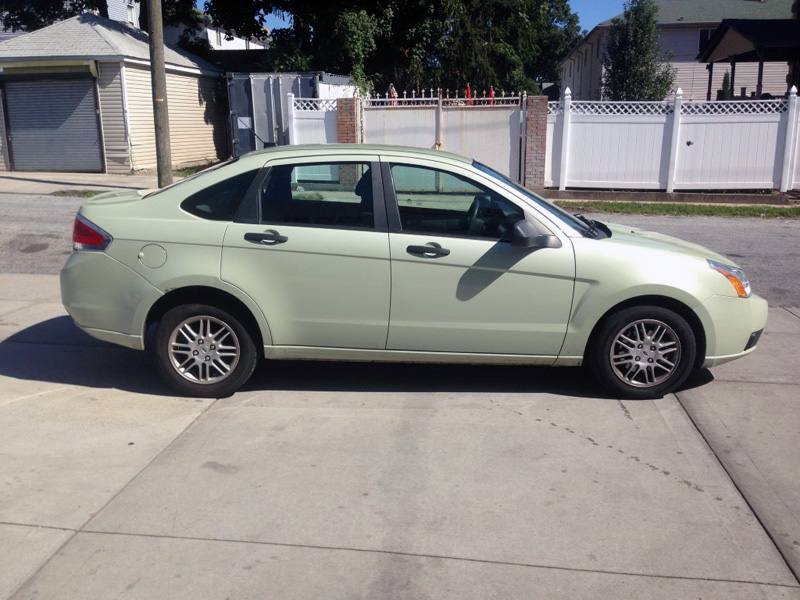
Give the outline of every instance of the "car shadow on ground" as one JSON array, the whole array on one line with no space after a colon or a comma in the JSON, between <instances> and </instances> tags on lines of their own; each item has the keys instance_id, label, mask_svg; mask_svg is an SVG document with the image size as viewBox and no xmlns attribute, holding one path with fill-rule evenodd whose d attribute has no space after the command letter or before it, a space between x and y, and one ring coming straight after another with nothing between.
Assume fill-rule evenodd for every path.
<instances>
[{"instance_id":1,"label":"car shadow on ground","mask_svg":"<svg viewBox=\"0 0 800 600\"><path fill-rule=\"evenodd\" d=\"M543 393L561 396L603 400L612 399L594 381L586 369L521 366L428 364L295 361L262 361L242 391L247 393L277 391L481 393ZM0 344L0 375L16 379L109 389L161 396L175 396L158 375L149 353L128 349L93 339L77 327L69 317L63 316L35 324L12 335ZM681 389L707 384L714 379L708 370L702 370Z\"/></svg>"}]
</instances>

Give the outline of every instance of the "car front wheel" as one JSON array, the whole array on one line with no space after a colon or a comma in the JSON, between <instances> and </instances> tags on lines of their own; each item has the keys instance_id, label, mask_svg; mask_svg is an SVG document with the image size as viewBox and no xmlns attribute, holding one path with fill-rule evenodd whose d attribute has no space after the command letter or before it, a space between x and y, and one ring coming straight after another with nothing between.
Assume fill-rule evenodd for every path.
<instances>
[{"instance_id":1,"label":"car front wheel","mask_svg":"<svg viewBox=\"0 0 800 600\"><path fill-rule=\"evenodd\" d=\"M658 306L639 306L624 309L608 318L600 327L588 357L590 367L597 380L611 391L623 397L634 399L645 399L658 398L677 389L689 375L696 358L696 341L693 331L685 319L673 311Z\"/></svg>"},{"instance_id":2,"label":"car front wheel","mask_svg":"<svg viewBox=\"0 0 800 600\"><path fill-rule=\"evenodd\" d=\"M155 334L153 349L158 370L167 383L183 395L199 397L224 397L232 394L248 380L255 368L257 361L256 349L252 339L240 322L232 315L215 307L197 304L179 306L167 312L160 321Z\"/></svg>"}]
</instances>

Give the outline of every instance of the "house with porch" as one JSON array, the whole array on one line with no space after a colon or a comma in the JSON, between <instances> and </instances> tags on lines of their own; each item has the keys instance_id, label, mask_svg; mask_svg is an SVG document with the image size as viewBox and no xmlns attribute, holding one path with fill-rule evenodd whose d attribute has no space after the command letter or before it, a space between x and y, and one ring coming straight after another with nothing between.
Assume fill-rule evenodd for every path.
<instances>
[{"instance_id":1,"label":"house with porch","mask_svg":"<svg viewBox=\"0 0 800 600\"><path fill-rule=\"evenodd\" d=\"M709 86L709 72L705 63L698 60L698 56L706 50L717 28L724 19L741 19L754 20L791 18L795 0L654 0L658 8L658 27L661 45L665 55L671 56L670 61L676 72L674 88L681 88L685 100L707 100ZM603 55L607 33L612 23L612 19L597 25L581 40L561 62L561 89L571 88L573 100L602 100ZM784 96L788 90L787 77L790 65L784 61L772 61L763 63L761 92L777 96ZM755 94L759 75L758 63L742 63L736 67L736 84L735 95L749 97ZM716 90L721 89L725 70L718 65L713 71L711 79L712 99L716 98Z\"/></svg>"}]
</instances>

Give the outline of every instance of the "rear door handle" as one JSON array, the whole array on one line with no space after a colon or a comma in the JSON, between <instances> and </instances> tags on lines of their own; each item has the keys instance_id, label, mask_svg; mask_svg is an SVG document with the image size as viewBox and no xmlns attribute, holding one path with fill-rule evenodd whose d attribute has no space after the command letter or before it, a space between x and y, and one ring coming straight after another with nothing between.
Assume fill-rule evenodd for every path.
<instances>
[{"instance_id":1,"label":"rear door handle","mask_svg":"<svg viewBox=\"0 0 800 600\"><path fill-rule=\"evenodd\" d=\"M245 240L252 243L266 245L275 245L287 242L289 237L279 234L277 231L269 230L263 233L247 233L243 236Z\"/></svg>"},{"instance_id":2,"label":"rear door handle","mask_svg":"<svg viewBox=\"0 0 800 600\"><path fill-rule=\"evenodd\" d=\"M407 247L407 253L427 258L435 258L448 256L450 254L450 250L437 245L436 246L422 245L411 245Z\"/></svg>"}]
</instances>

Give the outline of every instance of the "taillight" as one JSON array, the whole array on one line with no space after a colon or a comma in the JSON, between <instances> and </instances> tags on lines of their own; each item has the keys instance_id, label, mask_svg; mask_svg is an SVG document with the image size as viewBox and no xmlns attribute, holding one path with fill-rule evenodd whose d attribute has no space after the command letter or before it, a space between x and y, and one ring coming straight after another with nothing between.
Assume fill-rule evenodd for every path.
<instances>
[{"instance_id":1,"label":"taillight","mask_svg":"<svg viewBox=\"0 0 800 600\"><path fill-rule=\"evenodd\" d=\"M112 237L100 228L78 214L75 219L73 231L73 246L74 250L93 250L102 251L111 243Z\"/></svg>"}]
</instances>

